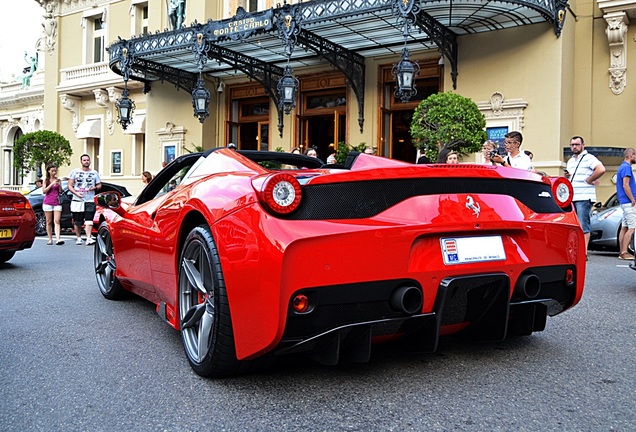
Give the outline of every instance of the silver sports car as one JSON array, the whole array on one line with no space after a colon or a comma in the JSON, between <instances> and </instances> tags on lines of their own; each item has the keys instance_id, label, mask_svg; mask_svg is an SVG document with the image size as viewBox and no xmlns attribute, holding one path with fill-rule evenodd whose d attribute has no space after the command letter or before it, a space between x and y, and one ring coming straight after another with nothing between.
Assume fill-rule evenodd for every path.
<instances>
[{"instance_id":1,"label":"silver sports car","mask_svg":"<svg viewBox=\"0 0 636 432\"><path fill-rule=\"evenodd\" d=\"M615 193L607 199L605 203L599 202L594 205L591 211L590 238L589 249L604 249L619 250L618 235L621 229L621 221L623 216L623 212L619 204L616 194ZM631 254L634 254L634 238L633 236L628 249Z\"/></svg>"}]
</instances>

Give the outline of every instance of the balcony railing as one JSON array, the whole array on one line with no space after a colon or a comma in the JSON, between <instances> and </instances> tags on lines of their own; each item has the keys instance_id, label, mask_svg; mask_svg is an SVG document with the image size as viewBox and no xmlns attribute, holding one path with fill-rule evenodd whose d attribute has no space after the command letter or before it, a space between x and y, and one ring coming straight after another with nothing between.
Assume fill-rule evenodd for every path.
<instances>
[{"instance_id":1,"label":"balcony railing","mask_svg":"<svg viewBox=\"0 0 636 432\"><path fill-rule=\"evenodd\" d=\"M63 69L60 72L60 81L57 88L58 92L67 92L75 90L90 89L122 84L122 78L110 70L107 62L100 62Z\"/></svg>"}]
</instances>

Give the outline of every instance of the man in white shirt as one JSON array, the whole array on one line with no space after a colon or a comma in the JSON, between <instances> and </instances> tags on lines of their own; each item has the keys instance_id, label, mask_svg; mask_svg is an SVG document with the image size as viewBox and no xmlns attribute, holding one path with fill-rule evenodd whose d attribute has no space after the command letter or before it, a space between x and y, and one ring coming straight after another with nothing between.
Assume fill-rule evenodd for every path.
<instances>
[{"instance_id":1,"label":"man in white shirt","mask_svg":"<svg viewBox=\"0 0 636 432\"><path fill-rule=\"evenodd\" d=\"M506 134L504 142L505 148L508 154L505 158L499 155L497 155L491 159L493 162L501 164L503 166L511 167L526 170L532 170L532 162L528 155L521 151L520 148L523 140L522 133L515 131L513 131Z\"/></svg>"},{"instance_id":2,"label":"man in white shirt","mask_svg":"<svg viewBox=\"0 0 636 432\"><path fill-rule=\"evenodd\" d=\"M597 158L585 150L585 146L584 139L579 136L573 136L570 141L570 145L573 156L568 160L566 169L564 173L566 178L570 180L574 189L573 203L580 223L583 230L587 247L590 237L590 214L592 203L596 201L595 187L598 183L598 179L605 173L605 167Z\"/></svg>"}]
</instances>

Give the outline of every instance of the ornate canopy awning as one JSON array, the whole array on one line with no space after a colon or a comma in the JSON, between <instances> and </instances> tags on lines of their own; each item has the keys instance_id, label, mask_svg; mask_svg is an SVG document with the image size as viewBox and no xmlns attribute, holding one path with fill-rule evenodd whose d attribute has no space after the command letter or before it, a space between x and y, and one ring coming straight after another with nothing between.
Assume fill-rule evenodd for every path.
<instances>
[{"instance_id":1,"label":"ornate canopy awning","mask_svg":"<svg viewBox=\"0 0 636 432\"><path fill-rule=\"evenodd\" d=\"M560 35L568 5L566 0L509 0L505 1L479 0L311 0L251 14L239 8L235 17L219 21L195 22L188 27L119 40L109 47L111 69L125 77L149 84L154 81L167 81L188 92L195 88L200 74L221 79L243 73L262 84L274 101L279 102L276 87L286 65L296 68L329 63L344 74L358 101L360 129L363 123L365 58L400 54L405 47L412 52L437 49L445 56L455 87L457 76L457 36L538 23L551 23L556 35ZM282 127L282 109L279 108L279 131Z\"/></svg>"}]
</instances>

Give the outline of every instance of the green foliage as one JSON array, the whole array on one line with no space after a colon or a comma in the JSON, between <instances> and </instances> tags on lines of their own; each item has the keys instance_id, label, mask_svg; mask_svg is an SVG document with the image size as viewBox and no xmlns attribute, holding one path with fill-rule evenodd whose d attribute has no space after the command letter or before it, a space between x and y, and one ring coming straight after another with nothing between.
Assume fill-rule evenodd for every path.
<instances>
[{"instance_id":1,"label":"green foliage","mask_svg":"<svg viewBox=\"0 0 636 432\"><path fill-rule=\"evenodd\" d=\"M362 142L356 146L353 146L341 141L338 143L338 147L336 151L336 162L340 164L344 164L349 153L352 151L364 152L364 150L367 146L365 142Z\"/></svg>"},{"instance_id":2,"label":"green foliage","mask_svg":"<svg viewBox=\"0 0 636 432\"><path fill-rule=\"evenodd\" d=\"M203 146L201 145L195 145L194 143L190 143L190 144L193 148L194 149L190 149L185 146L186 145L182 146L182 148L183 150L189 153L203 152L204 150Z\"/></svg>"},{"instance_id":3,"label":"green foliage","mask_svg":"<svg viewBox=\"0 0 636 432\"><path fill-rule=\"evenodd\" d=\"M273 170L282 168L281 164L277 162L267 161L258 162L258 163L265 168ZM286 152L284 148L279 146L280 147L276 147L275 152Z\"/></svg>"},{"instance_id":4,"label":"green foliage","mask_svg":"<svg viewBox=\"0 0 636 432\"><path fill-rule=\"evenodd\" d=\"M44 130L25 134L16 140L13 147L14 151L14 165L23 172L36 170L44 165L52 163L58 166L70 165L71 159L73 152L69 141L61 135L55 132Z\"/></svg>"},{"instance_id":5,"label":"green foliage","mask_svg":"<svg viewBox=\"0 0 636 432\"><path fill-rule=\"evenodd\" d=\"M479 110L476 104L470 99L454 93L442 92L431 95L420 103L413 114L410 131L415 146L432 161L436 160L441 150L448 148L462 154L472 153L480 151L482 143L486 140L487 136L485 129L485 117Z\"/></svg>"}]
</instances>

